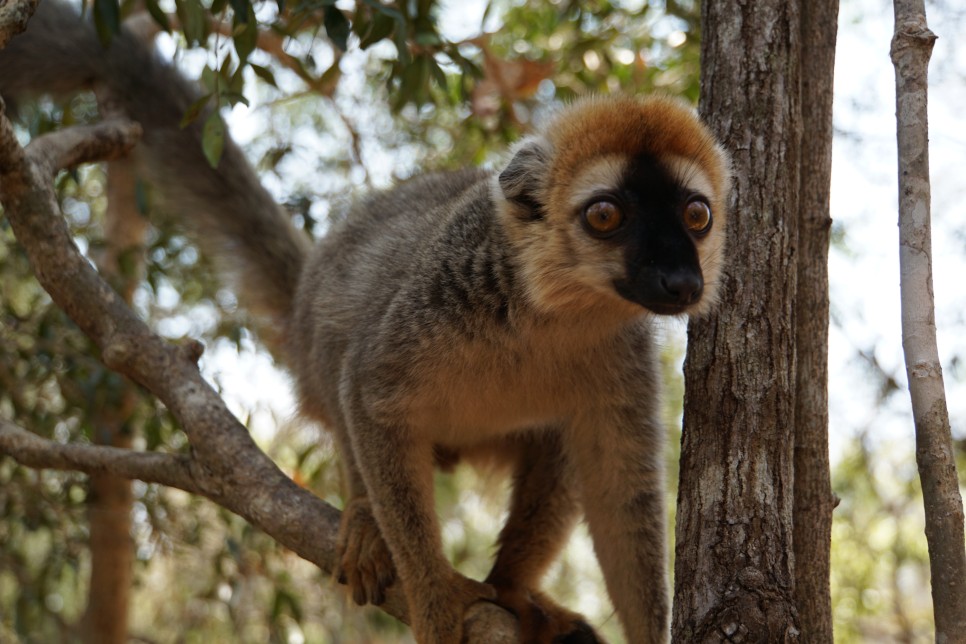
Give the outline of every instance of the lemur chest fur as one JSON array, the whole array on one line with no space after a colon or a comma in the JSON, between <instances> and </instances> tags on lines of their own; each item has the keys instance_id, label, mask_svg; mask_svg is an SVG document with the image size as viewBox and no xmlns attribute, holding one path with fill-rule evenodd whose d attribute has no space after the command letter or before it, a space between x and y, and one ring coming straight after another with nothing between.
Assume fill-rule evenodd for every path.
<instances>
[{"instance_id":1,"label":"lemur chest fur","mask_svg":"<svg viewBox=\"0 0 966 644\"><path fill-rule=\"evenodd\" d=\"M638 361L649 358L646 321L636 320L591 339L580 337L581 328L561 323L551 323L544 326L523 324L521 329L509 328L486 337L469 340L452 336L455 330L439 330L407 358L413 368L398 382L398 388L382 389L384 409L424 438L443 445L458 447L519 431L564 424L581 410L614 402L632 389L648 390L656 387Z\"/></svg>"},{"instance_id":2,"label":"lemur chest fur","mask_svg":"<svg viewBox=\"0 0 966 644\"><path fill-rule=\"evenodd\" d=\"M360 391L365 407L387 424L402 424L433 442L458 446L520 430L563 423L581 409L606 402L615 390L627 390L637 365L648 362L650 328L642 308L627 305L615 297L604 298L600 306L550 314L537 310L523 286L519 260L493 211L486 180L460 187L445 209L385 215L383 207L349 227L324 243L302 286L312 285L303 314L311 333L301 339L299 356L307 357L301 381L305 398L318 398L320 390L331 392L327 406L347 404L335 401L335 392L346 382ZM396 233L367 238L366 233L376 227ZM341 368L319 373L312 366L341 364Z\"/></svg>"}]
</instances>

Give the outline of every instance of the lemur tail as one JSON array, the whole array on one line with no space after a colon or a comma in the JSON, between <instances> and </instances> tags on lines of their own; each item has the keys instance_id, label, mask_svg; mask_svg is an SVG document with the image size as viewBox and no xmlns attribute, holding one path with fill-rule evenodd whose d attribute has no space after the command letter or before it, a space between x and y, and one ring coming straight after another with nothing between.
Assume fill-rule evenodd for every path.
<instances>
[{"instance_id":1,"label":"lemur tail","mask_svg":"<svg viewBox=\"0 0 966 644\"><path fill-rule=\"evenodd\" d=\"M309 239L293 226L284 210L267 193L237 145L228 136L217 169L212 168L202 152L201 135L204 114L187 128L179 125L188 107L202 94L173 67L162 62L142 40L128 32L114 37L107 48L101 45L91 24L62 0L44 0L30 21L26 32L12 39L0 53L0 95L8 99L45 93L64 95L98 86L107 88L112 100L127 117L142 124L144 135L136 157L147 180L154 188L162 210L190 225L203 249L224 267L244 306L264 322L267 335L282 335L290 314L300 271L309 248Z\"/></svg>"}]
</instances>

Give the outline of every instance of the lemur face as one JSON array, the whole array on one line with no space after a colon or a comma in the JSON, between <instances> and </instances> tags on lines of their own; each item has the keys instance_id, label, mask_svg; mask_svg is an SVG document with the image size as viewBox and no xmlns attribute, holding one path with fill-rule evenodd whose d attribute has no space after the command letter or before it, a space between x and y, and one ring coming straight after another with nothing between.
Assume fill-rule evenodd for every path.
<instances>
[{"instance_id":1,"label":"lemur face","mask_svg":"<svg viewBox=\"0 0 966 644\"><path fill-rule=\"evenodd\" d=\"M524 142L500 177L500 185L520 223L513 229L525 240L523 254L534 300L545 307L588 306L594 298L617 298L657 314L699 314L708 310L716 298L724 247L726 214L724 203L729 181L726 156L690 109L670 99L619 99L591 99L566 108L542 133Z\"/></svg>"}]
</instances>

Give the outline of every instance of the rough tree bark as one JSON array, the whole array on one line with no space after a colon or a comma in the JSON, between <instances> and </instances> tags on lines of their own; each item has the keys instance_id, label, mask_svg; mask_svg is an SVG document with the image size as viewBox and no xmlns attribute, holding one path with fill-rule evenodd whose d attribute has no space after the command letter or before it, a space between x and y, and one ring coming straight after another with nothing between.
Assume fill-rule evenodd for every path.
<instances>
[{"instance_id":1,"label":"rough tree bark","mask_svg":"<svg viewBox=\"0 0 966 644\"><path fill-rule=\"evenodd\" d=\"M0 48L4 47L10 38L23 31L29 19L33 14L40 0L0 0Z\"/></svg>"},{"instance_id":2,"label":"rough tree bark","mask_svg":"<svg viewBox=\"0 0 966 644\"><path fill-rule=\"evenodd\" d=\"M689 348L685 366L685 402L681 472L676 530L675 587L672 634L675 642L795 642L799 633L794 602L793 525L793 455L796 376L795 333L801 125L800 89L801 31L799 5L779 0L754 2L702 2L702 86L700 110L733 157L734 182L728 236L728 266L723 285L723 301L715 316L689 325Z\"/></svg>"},{"instance_id":3,"label":"rough tree bark","mask_svg":"<svg viewBox=\"0 0 966 644\"><path fill-rule=\"evenodd\" d=\"M937 643L966 642L966 540L964 536L964 515L952 445L950 425L936 338L931 253L927 104L927 68L936 36L928 29L923 0L895 0L895 29L891 53L896 75L897 134L899 169L900 278L903 344L916 432L916 453L923 492Z\"/></svg>"},{"instance_id":4,"label":"rough tree bark","mask_svg":"<svg viewBox=\"0 0 966 644\"><path fill-rule=\"evenodd\" d=\"M830 587L830 559L832 512L837 502L831 490L828 442L828 351L829 305L828 258L831 222L829 200L831 172L833 75L837 30L838 0L816 0L801 3L801 50L803 54L801 72L802 132L800 178L800 202L795 343L796 364L794 434L794 505L795 600L804 641L829 644L833 641Z\"/></svg>"}]
</instances>

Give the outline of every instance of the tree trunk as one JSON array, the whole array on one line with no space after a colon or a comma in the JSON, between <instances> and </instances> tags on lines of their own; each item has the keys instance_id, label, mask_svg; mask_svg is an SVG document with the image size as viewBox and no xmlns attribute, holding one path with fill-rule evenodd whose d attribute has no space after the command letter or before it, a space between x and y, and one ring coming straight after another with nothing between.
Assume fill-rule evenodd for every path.
<instances>
[{"instance_id":1,"label":"tree trunk","mask_svg":"<svg viewBox=\"0 0 966 644\"><path fill-rule=\"evenodd\" d=\"M122 644L127 641L129 605L133 576L133 545L131 537L131 518L133 503L131 482L125 478L104 474L92 474L90 478L88 504L92 569L84 625L84 639L90 644ZM134 290L142 277L144 268L143 247L148 221L137 211L135 194L136 178L130 159L107 163L107 191L108 203L105 225L106 250L97 263L101 273L114 287L127 303L131 302ZM125 380L112 390L113 400L99 406L92 413L95 443L124 448L131 448L133 433L129 421L138 397L133 384Z\"/></svg>"},{"instance_id":2,"label":"tree trunk","mask_svg":"<svg viewBox=\"0 0 966 644\"><path fill-rule=\"evenodd\" d=\"M903 345L916 431L916 453L923 493L931 575L931 583L937 643L966 642L966 547L963 508L952 445L950 425L936 338L933 285L932 280L927 105L927 68L936 36L927 27L923 0L895 0L895 31L891 52L896 74L897 96L897 130L899 173L900 279Z\"/></svg>"},{"instance_id":3,"label":"tree trunk","mask_svg":"<svg viewBox=\"0 0 966 644\"><path fill-rule=\"evenodd\" d=\"M801 28L802 74L802 131L808 133L801 142L799 241L795 347L796 365L795 445L794 450L794 519L795 597L803 640L816 643L833 642L830 588L830 558L832 514L836 501L831 489L828 444L828 338L829 312L828 257L831 223L829 201L831 171L833 77L837 27L838 0L817 0L802 3Z\"/></svg>"},{"instance_id":4,"label":"tree trunk","mask_svg":"<svg viewBox=\"0 0 966 644\"><path fill-rule=\"evenodd\" d=\"M678 513L672 638L677 642L697 643L725 641L762 642L795 641L799 632L794 604L793 521L793 456L796 372L795 357L795 320L800 139L800 25L798 4L765 0L756 3L710 2L702 3L702 113L733 156L734 184L728 226L728 266L717 316L690 324L685 376L686 389Z\"/></svg>"}]
</instances>

